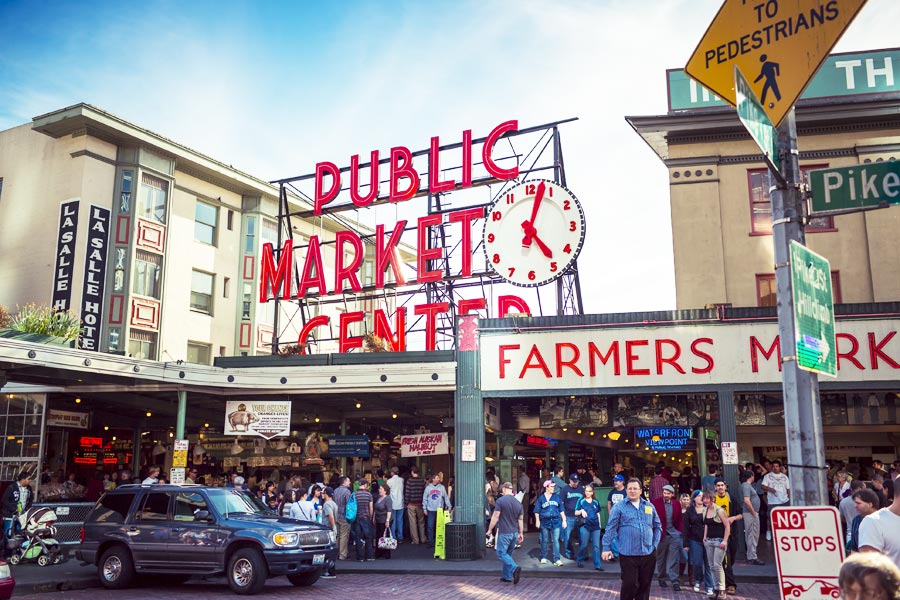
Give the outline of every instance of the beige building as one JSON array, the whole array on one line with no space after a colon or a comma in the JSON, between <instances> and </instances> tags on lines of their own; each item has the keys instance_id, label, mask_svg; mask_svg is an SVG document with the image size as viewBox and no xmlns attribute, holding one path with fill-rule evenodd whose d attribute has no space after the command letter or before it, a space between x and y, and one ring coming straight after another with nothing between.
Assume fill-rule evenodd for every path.
<instances>
[{"instance_id":1,"label":"beige building","mask_svg":"<svg viewBox=\"0 0 900 600\"><path fill-rule=\"evenodd\" d=\"M0 303L12 312L24 304L35 303L70 310L84 319L87 335L82 347L155 360L211 364L214 356L270 354L275 309L273 303L259 304L259 258L263 243L276 245L279 188L93 106L80 104L33 118L33 122L0 133ZM294 220L294 248L302 248L312 234L329 243L343 226L329 217ZM295 306L283 305L279 328L281 341L296 339L302 324ZM335 338L339 312L356 309L351 298L349 305L323 305L321 313L330 315ZM322 246L325 269L334 269L334 244ZM312 208L302 198L290 197L292 212ZM322 342L312 352L336 352L336 342ZM389 296L358 309L388 308ZM364 285L371 283L372 265L363 264Z\"/></svg>"},{"instance_id":2,"label":"beige building","mask_svg":"<svg viewBox=\"0 0 900 600\"><path fill-rule=\"evenodd\" d=\"M677 309L691 309L713 304L730 304L734 306L775 306L775 293L773 248L767 171L759 149L743 128L734 111L685 76L682 70L669 71L669 112L661 116L628 117L628 121L666 165L669 177ZM801 170L851 166L900 158L900 77L900 52L893 50L831 55L796 108ZM900 209L891 208L833 216L811 218L807 226L807 246L831 260L836 304L900 301Z\"/></svg>"}]
</instances>

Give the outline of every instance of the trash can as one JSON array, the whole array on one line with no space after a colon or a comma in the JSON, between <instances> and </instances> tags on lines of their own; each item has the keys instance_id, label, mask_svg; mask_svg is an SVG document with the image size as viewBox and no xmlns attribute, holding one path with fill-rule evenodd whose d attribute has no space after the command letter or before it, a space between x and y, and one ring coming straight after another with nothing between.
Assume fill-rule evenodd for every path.
<instances>
[{"instance_id":1,"label":"trash can","mask_svg":"<svg viewBox=\"0 0 900 600\"><path fill-rule=\"evenodd\" d=\"M452 522L445 525L445 542L446 560L451 561L476 560L476 525L468 523L460 523Z\"/></svg>"}]
</instances>

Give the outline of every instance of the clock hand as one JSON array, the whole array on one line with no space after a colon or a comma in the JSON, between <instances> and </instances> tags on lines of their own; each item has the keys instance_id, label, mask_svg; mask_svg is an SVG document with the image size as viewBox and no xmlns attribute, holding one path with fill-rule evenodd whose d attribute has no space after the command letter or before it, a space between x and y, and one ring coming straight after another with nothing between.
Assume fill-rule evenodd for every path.
<instances>
[{"instance_id":1,"label":"clock hand","mask_svg":"<svg viewBox=\"0 0 900 600\"><path fill-rule=\"evenodd\" d=\"M538 185L532 209L531 219L527 223L533 227L545 190L545 184L542 180ZM528 234L528 230L526 228L526 236L523 240L523 245L527 247L531 245L531 235Z\"/></svg>"},{"instance_id":2,"label":"clock hand","mask_svg":"<svg viewBox=\"0 0 900 600\"><path fill-rule=\"evenodd\" d=\"M543 254L548 258L552 258L552 252L548 246L538 237L536 228L532 224L527 221L521 223L525 233L522 243L524 247L529 247L532 240L536 241Z\"/></svg>"},{"instance_id":3,"label":"clock hand","mask_svg":"<svg viewBox=\"0 0 900 600\"><path fill-rule=\"evenodd\" d=\"M532 237L539 247L544 255L548 258L552 258L552 252L550 248L538 237L536 230L533 231Z\"/></svg>"}]
</instances>

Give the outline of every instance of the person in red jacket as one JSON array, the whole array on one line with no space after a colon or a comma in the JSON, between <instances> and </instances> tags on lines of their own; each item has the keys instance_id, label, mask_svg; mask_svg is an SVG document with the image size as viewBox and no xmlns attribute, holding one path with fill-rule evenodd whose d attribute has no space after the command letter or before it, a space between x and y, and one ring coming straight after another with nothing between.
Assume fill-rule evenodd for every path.
<instances>
[{"instance_id":1,"label":"person in red jacket","mask_svg":"<svg viewBox=\"0 0 900 600\"><path fill-rule=\"evenodd\" d=\"M667 582L671 582L674 591L680 591L679 573L682 550L684 546L683 539L682 510L679 502L675 501L675 491L672 485L664 485L661 497L651 501L659 516L662 524L662 536L657 551L657 577L661 587L667 587Z\"/></svg>"}]
</instances>

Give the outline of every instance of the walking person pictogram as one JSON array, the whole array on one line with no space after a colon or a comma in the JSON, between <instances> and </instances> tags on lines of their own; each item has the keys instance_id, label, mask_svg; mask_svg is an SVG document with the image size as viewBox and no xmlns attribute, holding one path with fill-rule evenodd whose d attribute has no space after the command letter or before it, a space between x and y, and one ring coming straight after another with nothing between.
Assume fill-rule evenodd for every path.
<instances>
[{"instance_id":1,"label":"walking person pictogram","mask_svg":"<svg viewBox=\"0 0 900 600\"><path fill-rule=\"evenodd\" d=\"M760 73L754 81L755 83L765 78L760 100L761 103L765 104L767 93L771 89L777 102L781 100L781 96L776 79L780 74L780 67L779 63L768 61L767 54L762 54L759 61L763 63Z\"/></svg>"}]
</instances>

